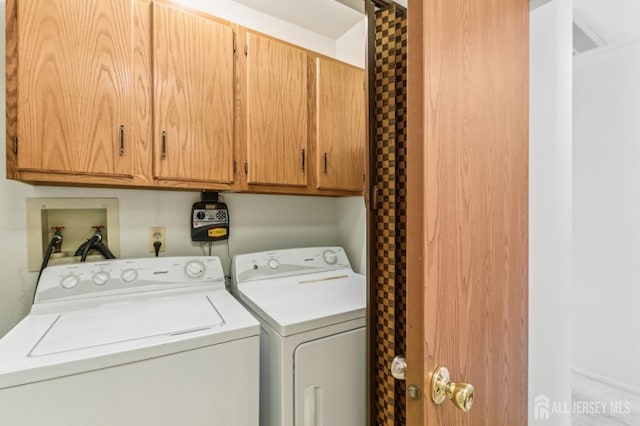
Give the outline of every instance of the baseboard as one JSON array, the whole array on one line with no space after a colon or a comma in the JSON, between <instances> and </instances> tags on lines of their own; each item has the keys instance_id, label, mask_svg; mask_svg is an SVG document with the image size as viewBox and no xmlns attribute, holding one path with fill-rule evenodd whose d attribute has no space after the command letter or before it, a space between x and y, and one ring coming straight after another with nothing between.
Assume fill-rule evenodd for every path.
<instances>
[{"instance_id":1,"label":"baseboard","mask_svg":"<svg viewBox=\"0 0 640 426\"><path fill-rule=\"evenodd\" d=\"M632 394L640 396L640 389L636 388L614 380L596 374L576 367L572 367L572 371L576 374L580 375L585 377L602 383L616 388Z\"/></svg>"}]
</instances>

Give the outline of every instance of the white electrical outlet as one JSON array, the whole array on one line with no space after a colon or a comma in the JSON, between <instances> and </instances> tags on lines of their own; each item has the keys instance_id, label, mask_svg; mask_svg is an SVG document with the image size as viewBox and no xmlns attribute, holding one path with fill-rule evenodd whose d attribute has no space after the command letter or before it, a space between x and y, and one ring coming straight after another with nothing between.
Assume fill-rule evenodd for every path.
<instances>
[{"instance_id":1,"label":"white electrical outlet","mask_svg":"<svg viewBox=\"0 0 640 426\"><path fill-rule=\"evenodd\" d=\"M155 253L155 249L154 244L156 242L161 242L160 251L162 253L164 253L166 248L166 232L165 227L149 227L149 253Z\"/></svg>"}]
</instances>

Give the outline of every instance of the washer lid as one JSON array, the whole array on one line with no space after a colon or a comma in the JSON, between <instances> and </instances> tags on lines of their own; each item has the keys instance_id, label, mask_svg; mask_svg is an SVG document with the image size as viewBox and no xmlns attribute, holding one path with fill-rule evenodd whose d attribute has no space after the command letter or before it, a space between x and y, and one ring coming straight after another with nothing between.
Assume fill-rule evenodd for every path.
<instances>
[{"instance_id":1,"label":"washer lid","mask_svg":"<svg viewBox=\"0 0 640 426\"><path fill-rule=\"evenodd\" d=\"M364 319L366 314L366 277L355 273L350 269L343 269L314 274L309 274L238 283L237 290L240 297L248 306L281 335L285 336L356 319Z\"/></svg>"},{"instance_id":2,"label":"washer lid","mask_svg":"<svg viewBox=\"0 0 640 426\"><path fill-rule=\"evenodd\" d=\"M0 389L4 388L158 357L260 335L259 322L225 290L209 291L153 292L154 296L130 295L112 298L107 302L100 302L49 313L32 313L0 340Z\"/></svg>"},{"instance_id":3,"label":"washer lid","mask_svg":"<svg viewBox=\"0 0 640 426\"><path fill-rule=\"evenodd\" d=\"M216 309L209 294L188 294L179 296L154 298L143 301L124 301L60 313L49 328L30 352L28 356L36 357L146 338L161 335L169 336L218 327L226 323Z\"/></svg>"}]
</instances>

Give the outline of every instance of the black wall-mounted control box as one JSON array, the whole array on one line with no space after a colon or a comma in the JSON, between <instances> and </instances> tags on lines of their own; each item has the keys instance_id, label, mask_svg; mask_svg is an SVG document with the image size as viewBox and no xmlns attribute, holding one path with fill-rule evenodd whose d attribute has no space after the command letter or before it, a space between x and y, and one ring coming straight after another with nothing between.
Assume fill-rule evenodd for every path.
<instances>
[{"instance_id":1,"label":"black wall-mounted control box","mask_svg":"<svg viewBox=\"0 0 640 426\"><path fill-rule=\"evenodd\" d=\"M224 202L218 201L217 193L211 193L203 192L202 201L193 204L191 215L191 240L197 242L206 242L224 240L229 239L229 212L227 206Z\"/></svg>"}]
</instances>

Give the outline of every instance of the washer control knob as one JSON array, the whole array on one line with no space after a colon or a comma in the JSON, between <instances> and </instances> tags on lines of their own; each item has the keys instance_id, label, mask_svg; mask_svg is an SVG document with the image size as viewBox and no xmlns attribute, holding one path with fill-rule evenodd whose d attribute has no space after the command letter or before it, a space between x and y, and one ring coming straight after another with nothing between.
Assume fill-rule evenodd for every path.
<instances>
[{"instance_id":1,"label":"washer control knob","mask_svg":"<svg viewBox=\"0 0 640 426\"><path fill-rule=\"evenodd\" d=\"M125 283L129 284L137 280L138 278L138 272L134 269L125 269L121 274L121 280Z\"/></svg>"},{"instance_id":2,"label":"washer control knob","mask_svg":"<svg viewBox=\"0 0 640 426\"><path fill-rule=\"evenodd\" d=\"M72 274L68 275L67 275L62 278L60 284L62 288L69 290L74 288L78 286L80 282L80 280L78 276Z\"/></svg>"},{"instance_id":3,"label":"washer control knob","mask_svg":"<svg viewBox=\"0 0 640 426\"><path fill-rule=\"evenodd\" d=\"M273 269L274 270L279 268L279 262L275 259L271 258L273 259L269 259L268 264L269 268Z\"/></svg>"},{"instance_id":4,"label":"washer control knob","mask_svg":"<svg viewBox=\"0 0 640 426\"><path fill-rule=\"evenodd\" d=\"M192 260L187 263L185 269L185 273L187 277L193 279L197 279L203 277L205 273L206 269L204 263L198 260Z\"/></svg>"},{"instance_id":5,"label":"washer control knob","mask_svg":"<svg viewBox=\"0 0 640 426\"><path fill-rule=\"evenodd\" d=\"M106 284L110 279L110 277L109 273L104 271L102 271L95 273L92 279L92 280L95 285L102 286Z\"/></svg>"},{"instance_id":6,"label":"washer control knob","mask_svg":"<svg viewBox=\"0 0 640 426\"><path fill-rule=\"evenodd\" d=\"M324 261L328 264L332 265L337 263L338 258L335 252L331 250L324 250L323 255Z\"/></svg>"}]
</instances>

